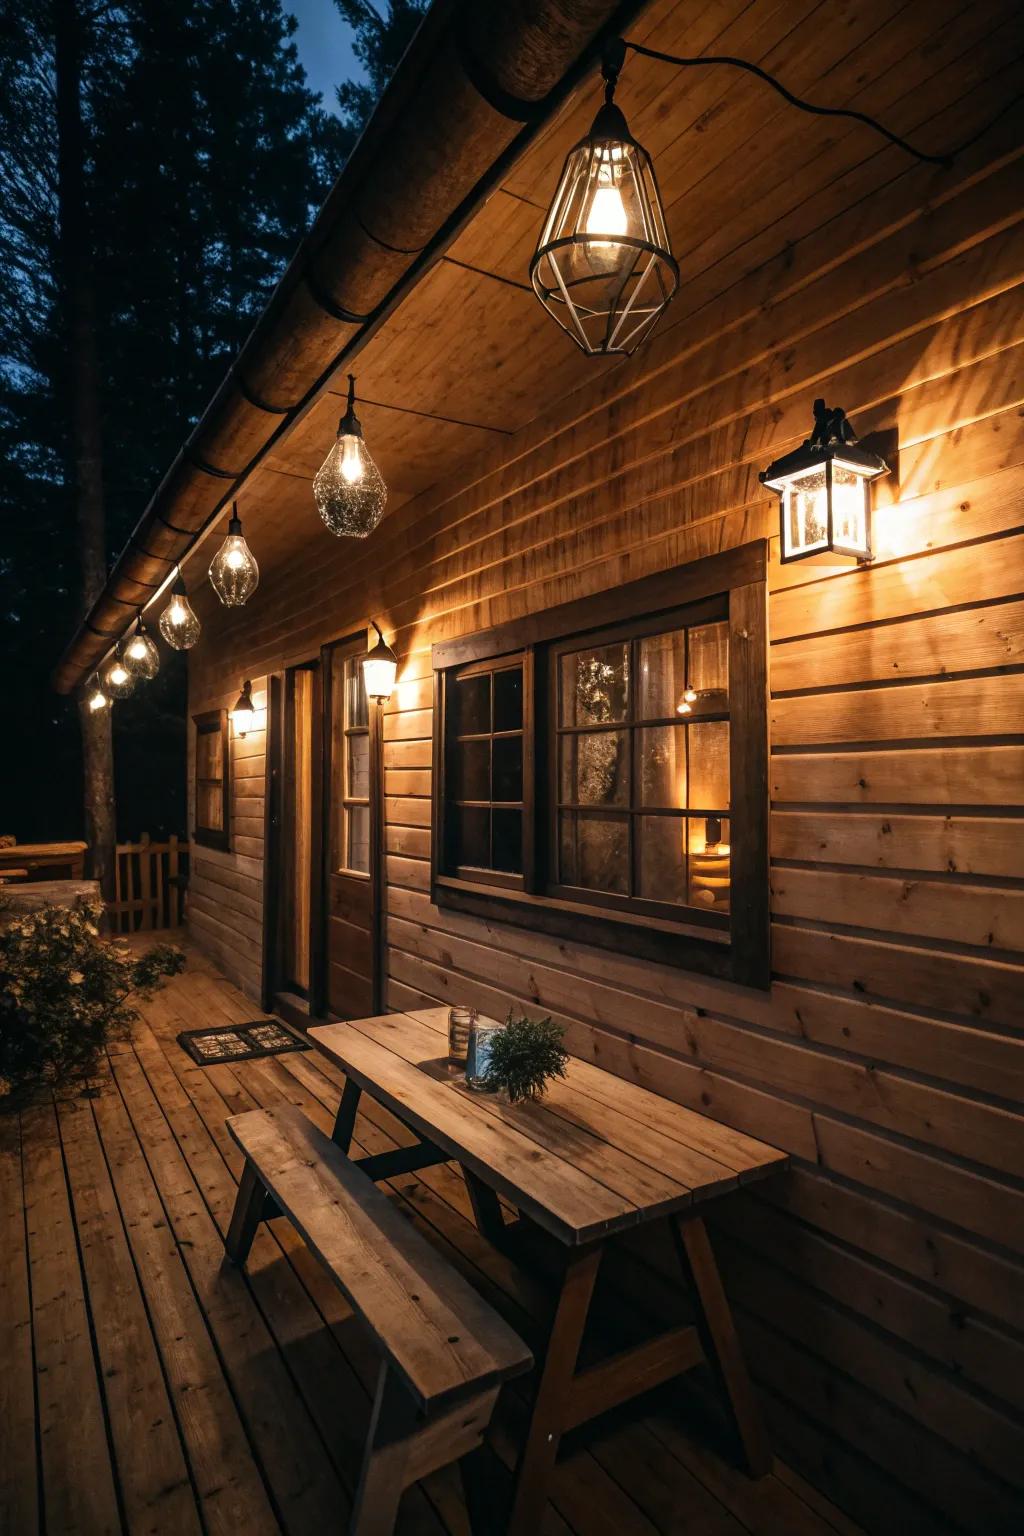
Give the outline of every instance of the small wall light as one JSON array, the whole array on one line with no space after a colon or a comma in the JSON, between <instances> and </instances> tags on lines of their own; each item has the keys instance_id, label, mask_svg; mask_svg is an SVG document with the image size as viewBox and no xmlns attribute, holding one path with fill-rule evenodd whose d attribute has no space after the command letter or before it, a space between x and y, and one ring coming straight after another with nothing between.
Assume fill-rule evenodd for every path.
<instances>
[{"instance_id":1,"label":"small wall light","mask_svg":"<svg viewBox=\"0 0 1024 1536\"><path fill-rule=\"evenodd\" d=\"M253 726L256 712L252 697L252 685L250 680L245 680L238 698L229 712L233 727L234 735L240 739L244 739L248 731Z\"/></svg>"},{"instance_id":2,"label":"small wall light","mask_svg":"<svg viewBox=\"0 0 1024 1536\"><path fill-rule=\"evenodd\" d=\"M375 620L370 620L379 640L368 652L362 663L363 668L364 684L368 699L375 700L382 706L389 699L393 690L397 671L398 659L395 652L385 641L381 630Z\"/></svg>"},{"instance_id":3,"label":"small wall light","mask_svg":"<svg viewBox=\"0 0 1024 1536\"><path fill-rule=\"evenodd\" d=\"M145 627L140 611L137 618L137 627L135 635L127 642L123 654L124 666L133 677L150 681L158 674L160 662L158 650Z\"/></svg>"},{"instance_id":4,"label":"small wall light","mask_svg":"<svg viewBox=\"0 0 1024 1536\"><path fill-rule=\"evenodd\" d=\"M820 398L814 402L814 432L799 448L773 462L759 477L762 483L780 493L780 560L785 563L828 551L851 557L865 564L872 559L869 482L888 471L889 465L878 455L860 446L843 408L828 408Z\"/></svg>"}]
</instances>

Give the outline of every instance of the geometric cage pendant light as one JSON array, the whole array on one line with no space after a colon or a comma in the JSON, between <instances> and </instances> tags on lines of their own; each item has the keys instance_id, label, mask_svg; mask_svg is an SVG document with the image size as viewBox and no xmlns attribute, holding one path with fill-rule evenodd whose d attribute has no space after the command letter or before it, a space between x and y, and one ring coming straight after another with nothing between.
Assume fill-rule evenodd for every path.
<instances>
[{"instance_id":1,"label":"geometric cage pendant light","mask_svg":"<svg viewBox=\"0 0 1024 1536\"><path fill-rule=\"evenodd\" d=\"M614 104L613 94L626 46L620 41L606 50L602 72L606 82L606 98L588 133L568 154L530 266L531 285L543 305L586 355L631 354L650 334L678 287L679 268L669 246L663 207L650 155L631 135L622 111Z\"/></svg>"},{"instance_id":2,"label":"geometric cage pendant light","mask_svg":"<svg viewBox=\"0 0 1024 1536\"><path fill-rule=\"evenodd\" d=\"M387 502L387 486L365 443L361 425L355 411L355 378L350 373L347 408L339 423L335 442L316 474L312 486L315 505L326 527L336 535L362 538L369 535L380 522Z\"/></svg>"}]
</instances>

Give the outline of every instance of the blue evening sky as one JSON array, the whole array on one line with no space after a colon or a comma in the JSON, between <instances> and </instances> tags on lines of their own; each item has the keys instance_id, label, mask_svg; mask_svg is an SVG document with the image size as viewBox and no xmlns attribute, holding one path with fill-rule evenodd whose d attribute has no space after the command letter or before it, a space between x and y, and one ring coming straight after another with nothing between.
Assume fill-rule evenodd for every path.
<instances>
[{"instance_id":1,"label":"blue evening sky","mask_svg":"<svg viewBox=\"0 0 1024 1536\"><path fill-rule=\"evenodd\" d=\"M337 112L334 87L343 80L360 76L362 71L352 52L350 30L343 21L333 0L284 0L283 9L296 17L298 28L293 38L311 90L322 93L324 110Z\"/></svg>"}]
</instances>

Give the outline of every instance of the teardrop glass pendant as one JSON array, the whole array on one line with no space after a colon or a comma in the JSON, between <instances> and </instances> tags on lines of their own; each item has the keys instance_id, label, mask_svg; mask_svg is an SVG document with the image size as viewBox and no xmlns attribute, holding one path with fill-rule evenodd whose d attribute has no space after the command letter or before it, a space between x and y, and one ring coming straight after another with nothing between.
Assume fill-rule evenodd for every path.
<instances>
[{"instance_id":1,"label":"teardrop glass pendant","mask_svg":"<svg viewBox=\"0 0 1024 1536\"><path fill-rule=\"evenodd\" d=\"M227 607L244 606L259 584L259 567L242 533L242 525L237 513L237 504L233 504L232 516L229 521L227 537L211 562L209 569L209 578L221 602Z\"/></svg>"},{"instance_id":2,"label":"teardrop glass pendant","mask_svg":"<svg viewBox=\"0 0 1024 1536\"><path fill-rule=\"evenodd\" d=\"M355 378L350 374L347 410L339 424L336 442L313 480L313 495L319 514L329 530L338 536L367 537L379 523L387 502L387 486L364 442L361 425L355 413Z\"/></svg>"},{"instance_id":3,"label":"teardrop glass pendant","mask_svg":"<svg viewBox=\"0 0 1024 1536\"><path fill-rule=\"evenodd\" d=\"M190 650L196 643L201 631L201 624L189 602L185 585L180 570L172 590L171 600L160 616L159 627L162 635L169 646L178 651Z\"/></svg>"},{"instance_id":4,"label":"teardrop glass pendant","mask_svg":"<svg viewBox=\"0 0 1024 1536\"><path fill-rule=\"evenodd\" d=\"M123 654L123 663L128 672L135 678L151 680L158 674L160 662L158 649L144 626L140 612L138 617L136 634L126 643Z\"/></svg>"},{"instance_id":5,"label":"teardrop glass pendant","mask_svg":"<svg viewBox=\"0 0 1024 1536\"><path fill-rule=\"evenodd\" d=\"M102 674L102 690L110 700L120 700L129 697L134 689L135 679L125 666L119 647Z\"/></svg>"}]
</instances>

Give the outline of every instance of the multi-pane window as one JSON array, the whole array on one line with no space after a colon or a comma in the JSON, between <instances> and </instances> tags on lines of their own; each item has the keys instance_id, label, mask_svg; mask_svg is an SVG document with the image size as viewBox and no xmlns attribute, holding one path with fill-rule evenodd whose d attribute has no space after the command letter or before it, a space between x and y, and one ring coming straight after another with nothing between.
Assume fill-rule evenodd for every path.
<instances>
[{"instance_id":1,"label":"multi-pane window","mask_svg":"<svg viewBox=\"0 0 1024 1536\"><path fill-rule=\"evenodd\" d=\"M765 546L760 542L434 647L436 686L432 895L443 906L763 986L768 978L767 769Z\"/></svg>"},{"instance_id":2,"label":"multi-pane window","mask_svg":"<svg viewBox=\"0 0 1024 1536\"><path fill-rule=\"evenodd\" d=\"M221 709L209 711L193 717L196 730L194 792L194 840L206 846L223 849L229 848L229 769L227 712Z\"/></svg>"},{"instance_id":3,"label":"multi-pane window","mask_svg":"<svg viewBox=\"0 0 1024 1536\"><path fill-rule=\"evenodd\" d=\"M524 663L521 655L455 670L446 694L446 805L448 860L455 870L475 871L489 880L523 875L524 759Z\"/></svg>"},{"instance_id":4,"label":"multi-pane window","mask_svg":"<svg viewBox=\"0 0 1024 1536\"><path fill-rule=\"evenodd\" d=\"M579 889L610 901L694 908L698 915L729 910L729 770L728 625L722 617L667 629L643 623L582 643L578 640L554 647L557 698L551 697L557 793L554 805L553 841L557 848L556 884L562 896Z\"/></svg>"},{"instance_id":5,"label":"multi-pane window","mask_svg":"<svg viewBox=\"0 0 1024 1536\"><path fill-rule=\"evenodd\" d=\"M332 654L331 707L333 740L331 762L341 765L340 781L332 785L331 832L331 871L369 875L370 869L370 738L367 700L362 676L361 655L345 655L337 651Z\"/></svg>"}]
</instances>

